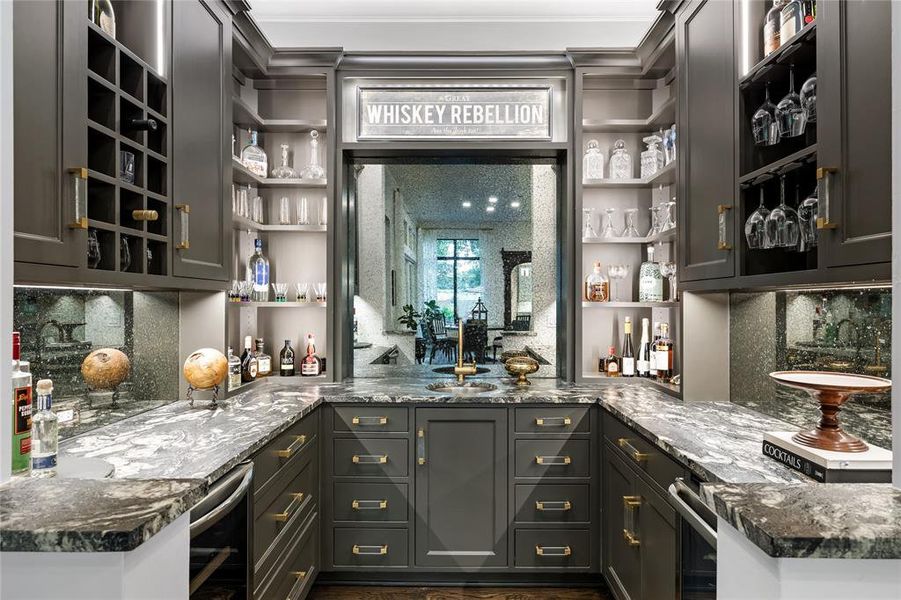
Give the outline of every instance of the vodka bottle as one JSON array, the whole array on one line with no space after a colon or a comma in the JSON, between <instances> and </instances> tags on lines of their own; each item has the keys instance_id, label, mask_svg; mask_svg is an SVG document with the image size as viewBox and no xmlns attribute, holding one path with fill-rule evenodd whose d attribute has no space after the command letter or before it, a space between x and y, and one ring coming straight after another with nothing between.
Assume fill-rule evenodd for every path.
<instances>
[{"instance_id":1,"label":"vodka bottle","mask_svg":"<svg viewBox=\"0 0 901 600\"><path fill-rule=\"evenodd\" d=\"M241 384L241 359L233 354L233 349L230 345L228 348L228 370L227 389L231 391L239 388Z\"/></svg>"},{"instance_id":2,"label":"vodka bottle","mask_svg":"<svg viewBox=\"0 0 901 600\"><path fill-rule=\"evenodd\" d=\"M270 269L268 260L262 251L262 240L258 238L254 241L255 247L255 251L249 261L249 265L251 280L253 284L251 301L262 302L267 302L269 294L270 274Z\"/></svg>"},{"instance_id":3,"label":"vodka bottle","mask_svg":"<svg viewBox=\"0 0 901 600\"><path fill-rule=\"evenodd\" d=\"M647 249L647 261L642 264L639 271L639 302L661 302L663 299L663 283L659 265L654 259L654 247L650 245Z\"/></svg>"},{"instance_id":4,"label":"vodka bottle","mask_svg":"<svg viewBox=\"0 0 901 600\"><path fill-rule=\"evenodd\" d=\"M31 477L54 477L57 472L58 437L59 427L58 417L51 409L53 384L50 379L40 379L35 387L37 394L37 411L32 418Z\"/></svg>"}]
</instances>

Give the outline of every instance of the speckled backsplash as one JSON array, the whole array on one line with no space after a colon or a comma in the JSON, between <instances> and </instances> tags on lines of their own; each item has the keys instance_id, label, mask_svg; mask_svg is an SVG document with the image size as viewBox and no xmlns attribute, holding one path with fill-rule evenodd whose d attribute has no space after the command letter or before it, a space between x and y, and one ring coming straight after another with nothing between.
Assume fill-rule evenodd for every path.
<instances>
[{"instance_id":1,"label":"speckled backsplash","mask_svg":"<svg viewBox=\"0 0 901 600\"><path fill-rule=\"evenodd\" d=\"M882 287L850 290L794 291L731 294L730 379L732 401L804 427L815 423L818 417L816 405L806 393L775 385L766 374L776 370L817 370L851 372L891 378L891 291ZM843 408L841 416L845 429L871 443L891 449L891 394L856 395Z\"/></svg>"},{"instance_id":2,"label":"speckled backsplash","mask_svg":"<svg viewBox=\"0 0 901 600\"><path fill-rule=\"evenodd\" d=\"M22 359L29 361L34 381L47 377L54 381L54 409L61 417L60 438L66 438L165 404L177 398L179 369L178 352L178 329L179 313L178 294L174 292L152 292L31 288L15 288L14 299L14 326L22 335ZM90 352L100 348L112 348L123 351L131 361L130 375L119 387L117 398L110 392L88 391L81 374L81 363Z\"/></svg>"}]
</instances>

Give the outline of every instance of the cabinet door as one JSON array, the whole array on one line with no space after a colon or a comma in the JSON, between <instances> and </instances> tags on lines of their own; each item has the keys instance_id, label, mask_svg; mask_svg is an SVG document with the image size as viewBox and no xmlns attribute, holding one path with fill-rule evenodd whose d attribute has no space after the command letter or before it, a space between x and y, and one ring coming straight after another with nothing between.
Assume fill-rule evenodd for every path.
<instances>
[{"instance_id":1,"label":"cabinet door","mask_svg":"<svg viewBox=\"0 0 901 600\"><path fill-rule=\"evenodd\" d=\"M188 234L189 247L174 250L174 275L205 279L227 280L229 272L228 254L231 243L230 172L231 104L229 86L231 74L231 22L224 9L216 1L186 0L173 2L172 97L173 142L171 212L173 223L174 247L182 240L181 213L174 206L186 205L190 207Z\"/></svg>"},{"instance_id":2,"label":"cabinet door","mask_svg":"<svg viewBox=\"0 0 901 600\"><path fill-rule=\"evenodd\" d=\"M891 261L892 154L891 149L892 120L891 101L891 15L893 3L868 0L847 0L842 2L819 2L817 18L817 65L818 87L825 92L819 95L817 109L818 167L835 170L819 181L820 215L834 222L834 229L820 229L821 258L826 267L848 266Z\"/></svg>"},{"instance_id":3,"label":"cabinet door","mask_svg":"<svg viewBox=\"0 0 901 600\"><path fill-rule=\"evenodd\" d=\"M619 600L639 600L641 596L641 547L625 537L627 533L640 541L640 533L637 526L641 505L637 504L636 485L637 475L615 454L615 450L610 446L605 444L604 453L602 490L603 498L603 513L602 526L604 538L603 569L605 577Z\"/></svg>"},{"instance_id":4,"label":"cabinet door","mask_svg":"<svg viewBox=\"0 0 901 600\"><path fill-rule=\"evenodd\" d=\"M507 493L507 411L503 408L454 408L416 409L416 437L417 443L415 493L415 553L417 566L444 567L501 567L507 565L508 498Z\"/></svg>"},{"instance_id":5,"label":"cabinet door","mask_svg":"<svg viewBox=\"0 0 901 600\"><path fill-rule=\"evenodd\" d=\"M720 245L718 206L736 206L735 150L736 78L733 45L733 3L716 0L701 0L692 3L678 14L676 36L678 67L678 89L677 118L680 143L678 192L680 279L687 281L731 277L735 274L734 228L735 209L726 211L725 247Z\"/></svg>"},{"instance_id":6,"label":"cabinet door","mask_svg":"<svg viewBox=\"0 0 901 600\"><path fill-rule=\"evenodd\" d=\"M651 486L639 479L637 483L637 491L641 499L639 526L639 536L641 547L642 598L664 600L677 598L679 570L678 555L678 518L674 510Z\"/></svg>"},{"instance_id":7,"label":"cabinet door","mask_svg":"<svg viewBox=\"0 0 901 600\"><path fill-rule=\"evenodd\" d=\"M86 261L86 230L68 227L75 221L75 187L69 169L87 167L86 114L87 93L86 62L88 21L86 4L39 0L13 3L14 91L14 257L16 261L66 266L82 266Z\"/></svg>"}]
</instances>

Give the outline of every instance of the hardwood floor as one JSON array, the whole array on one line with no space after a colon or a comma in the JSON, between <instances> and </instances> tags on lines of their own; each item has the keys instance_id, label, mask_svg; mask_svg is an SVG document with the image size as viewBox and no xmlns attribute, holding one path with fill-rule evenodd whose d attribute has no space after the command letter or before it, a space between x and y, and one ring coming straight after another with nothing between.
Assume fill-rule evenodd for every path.
<instances>
[{"instance_id":1,"label":"hardwood floor","mask_svg":"<svg viewBox=\"0 0 901 600\"><path fill-rule=\"evenodd\" d=\"M315 586L308 600L487 600L613 600L613 596L605 590L586 588L559 588L547 587L543 588L491 587L390 587L368 586Z\"/></svg>"}]
</instances>

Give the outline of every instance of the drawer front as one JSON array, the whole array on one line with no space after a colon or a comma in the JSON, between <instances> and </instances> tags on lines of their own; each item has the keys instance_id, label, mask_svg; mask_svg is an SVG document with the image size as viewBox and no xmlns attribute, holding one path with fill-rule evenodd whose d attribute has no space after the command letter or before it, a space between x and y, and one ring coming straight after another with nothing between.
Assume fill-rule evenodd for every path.
<instances>
[{"instance_id":1,"label":"drawer front","mask_svg":"<svg viewBox=\"0 0 901 600\"><path fill-rule=\"evenodd\" d=\"M408 440L404 439L334 439L333 472L335 476L385 477L405 477L408 473Z\"/></svg>"},{"instance_id":2,"label":"drawer front","mask_svg":"<svg viewBox=\"0 0 901 600\"><path fill-rule=\"evenodd\" d=\"M627 463L636 467L648 475L664 490L678 477L684 477L687 470L655 446L608 413L604 412L604 436Z\"/></svg>"},{"instance_id":3,"label":"drawer front","mask_svg":"<svg viewBox=\"0 0 901 600\"><path fill-rule=\"evenodd\" d=\"M312 460L308 461L297 475L265 506L256 505L254 510L255 514L253 535L255 560L258 565L270 559L270 553L280 546L284 548L286 541L290 540L296 530L305 520L318 501L318 483L317 479L318 466L314 455Z\"/></svg>"},{"instance_id":4,"label":"drawer front","mask_svg":"<svg viewBox=\"0 0 901 600\"><path fill-rule=\"evenodd\" d=\"M567 477L589 477L591 470L590 440L584 439L554 439L550 440L515 440L515 476L520 477L540 477L544 478Z\"/></svg>"},{"instance_id":5,"label":"drawer front","mask_svg":"<svg viewBox=\"0 0 901 600\"><path fill-rule=\"evenodd\" d=\"M546 407L516 407L515 412L515 433L553 434L570 433L590 433L590 409L586 406L548 406Z\"/></svg>"},{"instance_id":6,"label":"drawer front","mask_svg":"<svg viewBox=\"0 0 901 600\"><path fill-rule=\"evenodd\" d=\"M360 522L406 522L408 518L408 484L397 484L342 482L334 482L333 517L335 521Z\"/></svg>"},{"instance_id":7,"label":"drawer front","mask_svg":"<svg viewBox=\"0 0 901 600\"><path fill-rule=\"evenodd\" d=\"M365 434L382 432L403 433L408 432L408 409L404 407L390 407L375 405L377 406L334 406L333 411L333 428L335 432L352 432Z\"/></svg>"},{"instance_id":8,"label":"drawer front","mask_svg":"<svg viewBox=\"0 0 901 600\"><path fill-rule=\"evenodd\" d=\"M260 490L276 473L293 462L314 439L318 431L319 412L318 410L293 425L254 456L254 490Z\"/></svg>"},{"instance_id":9,"label":"drawer front","mask_svg":"<svg viewBox=\"0 0 901 600\"><path fill-rule=\"evenodd\" d=\"M334 528L334 553L333 562L335 567L366 567L379 568L408 566L408 529L382 529Z\"/></svg>"},{"instance_id":10,"label":"drawer front","mask_svg":"<svg viewBox=\"0 0 901 600\"><path fill-rule=\"evenodd\" d=\"M517 529L515 535L515 567L564 569L569 568L588 568L590 564L590 531L581 529L568 530L562 529Z\"/></svg>"},{"instance_id":11,"label":"drawer front","mask_svg":"<svg viewBox=\"0 0 901 600\"><path fill-rule=\"evenodd\" d=\"M308 596L318 574L319 538L318 534L319 520L317 515L309 524L303 533L284 554L283 559L272 571L263 585L258 587L254 595L255 600L300 600Z\"/></svg>"},{"instance_id":12,"label":"drawer front","mask_svg":"<svg viewBox=\"0 0 901 600\"><path fill-rule=\"evenodd\" d=\"M515 520L519 523L588 523L591 519L590 490L588 485L534 484L516 484L514 493L516 506Z\"/></svg>"}]
</instances>

